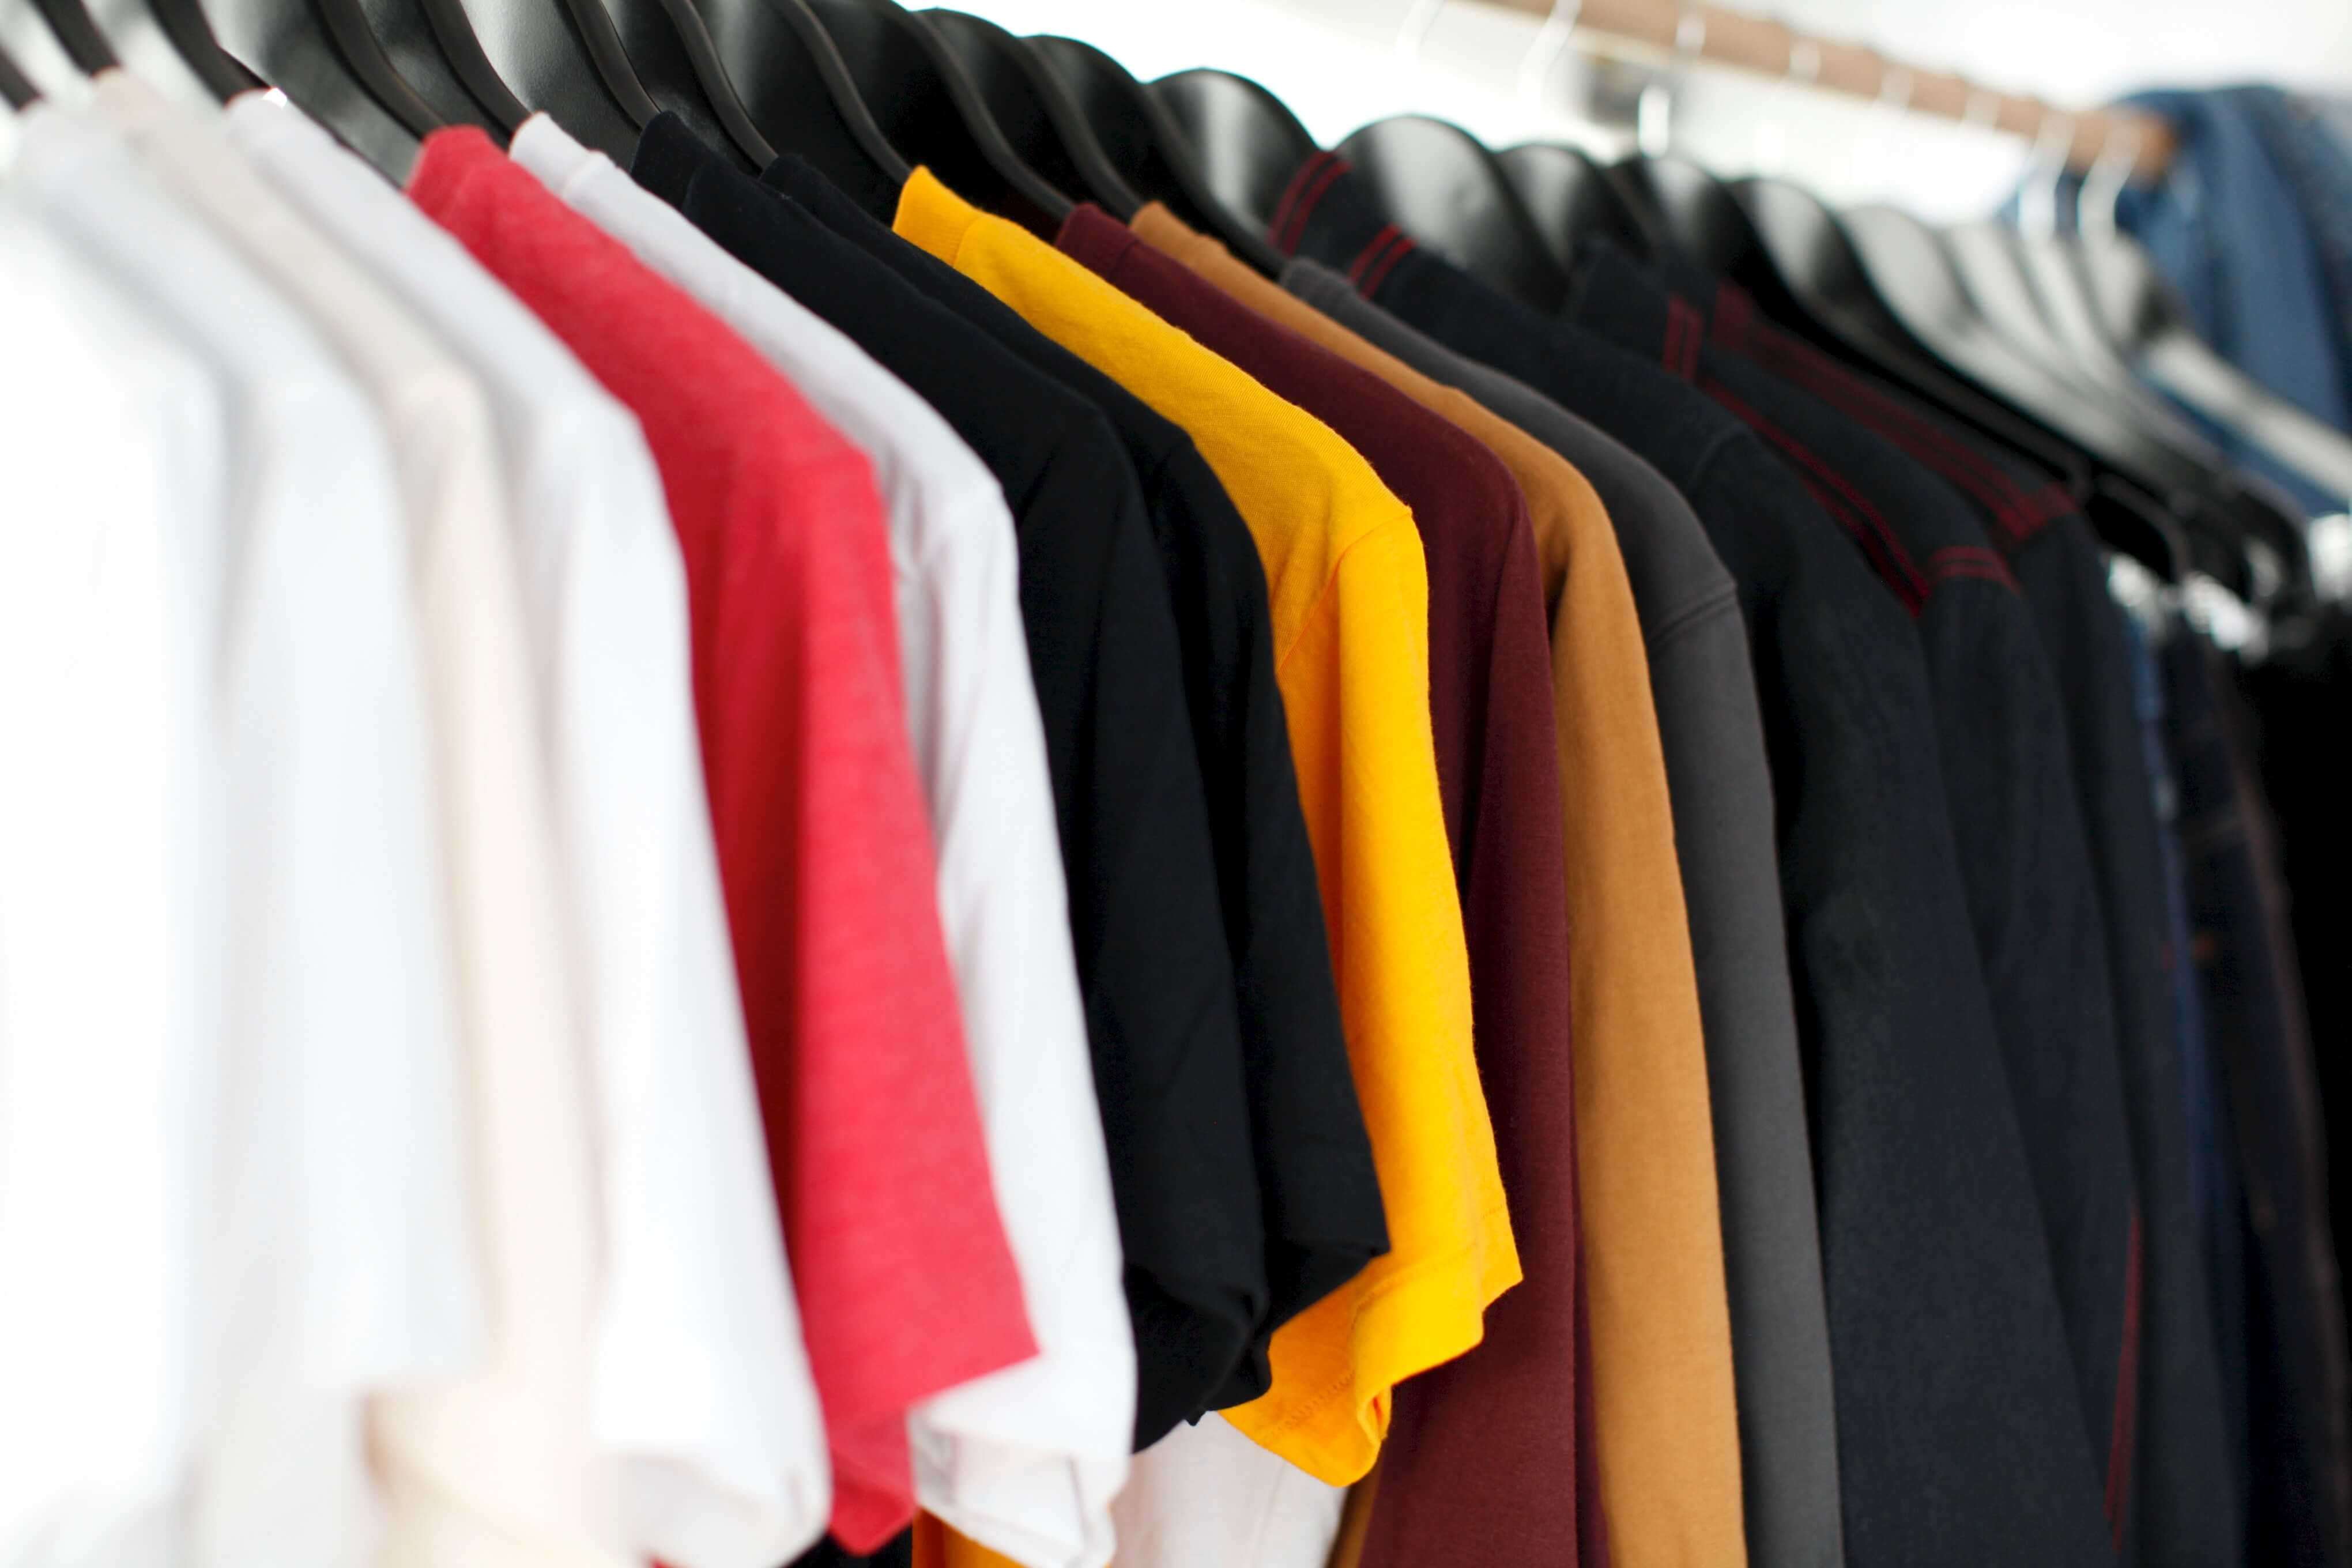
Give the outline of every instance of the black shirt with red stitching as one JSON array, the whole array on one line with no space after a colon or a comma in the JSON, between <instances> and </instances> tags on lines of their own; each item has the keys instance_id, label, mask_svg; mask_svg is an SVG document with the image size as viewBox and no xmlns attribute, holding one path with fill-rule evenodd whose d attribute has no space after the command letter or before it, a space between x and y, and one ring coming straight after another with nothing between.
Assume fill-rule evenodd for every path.
<instances>
[{"instance_id":1,"label":"black shirt with red stitching","mask_svg":"<svg viewBox=\"0 0 2352 1568\"><path fill-rule=\"evenodd\" d=\"M1891 523L1858 540L1833 521L1807 483L1839 498L1846 528L1864 525L1838 465L1767 437L1663 365L1673 313L1654 303L1644 353L1624 352L1574 323L1551 321L1487 289L1397 230L1342 161L1325 153L1302 165L1270 228L1277 246L1347 272L1360 292L1448 347L1524 380L1633 447L1685 493L1741 589L1777 792L1782 879L1812 1111L1838 1415L1847 1564L2112 1563L2104 1468L2086 1428L2038 1199L1976 943L1941 759L1938 703L1916 621L1945 582L2004 593L2001 558L1955 529L1942 577ZM1694 313L1671 332L1704 357L1704 328Z\"/></svg>"}]
</instances>

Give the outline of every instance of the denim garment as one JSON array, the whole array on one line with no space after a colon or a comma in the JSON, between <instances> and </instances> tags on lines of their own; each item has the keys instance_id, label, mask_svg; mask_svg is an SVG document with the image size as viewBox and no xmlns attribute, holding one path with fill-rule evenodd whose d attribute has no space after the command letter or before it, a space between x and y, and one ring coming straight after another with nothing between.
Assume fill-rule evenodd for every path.
<instances>
[{"instance_id":1,"label":"denim garment","mask_svg":"<svg viewBox=\"0 0 2352 1568\"><path fill-rule=\"evenodd\" d=\"M1384 219L1345 163L1321 155L1303 167L1272 229L1278 246L1346 271L1360 292L1448 347L1525 381L1632 447L1684 491L1740 589L1780 814L1782 888L1814 1133L1849 1565L2105 1564L2114 1560L2032 1180L1975 949L1940 769L1932 697L1916 633L1857 552L1753 432L1661 368L1523 309L1416 247Z\"/></svg>"},{"instance_id":2,"label":"denim garment","mask_svg":"<svg viewBox=\"0 0 2352 1568\"><path fill-rule=\"evenodd\" d=\"M2347 1466L2347 1379L2341 1289L2331 1235L2313 1055L2284 911L2274 837L2251 776L2230 704L2237 696L2216 678L2218 657L2200 638L2180 633L2161 648L2172 759L2177 771L2193 945L2208 1026L2229 1096L2251 1234L2247 1272L2251 1486L2248 1500L2249 1556L2255 1563L2340 1563L2352 1560L2352 1466Z\"/></svg>"},{"instance_id":3,"label":"denim garment","mask_svg":"<svg viewBox=\"0 0 2352 1568\"><path fill-rule=\"evenodd\" d=\"M2153 188L2127 188L2117 204L2117 224L2138 238L2180 296L2200 335L2248 374L2334 427L2352 434L2352 300L2343 293L2345 272L2330 264L2322 232L2342 233L2344 193L2315 208L2306 201L2327 184L2326 161L2311 150L2319 133L2315 126L2298 126L2277 89L2248 87L2200 92L2164 91L2137 94L2127 102L2161 115L2173 126L2180 142L2166 178Z\"/></svg>"},{"instance_id":4,"label":"denim garment","mask_svg":"<svg viewBox=\"0 0 2352 1568\"><path fill-rule=\"evenodd\" d=\"M2147 634L2133 615L2118 616L2130 657L2129 687L2141 733L2148 793L2158 823L2165 931L2163 958L2174 1027L2203 1257L2221 1373L2234 1493L2242 1511L2251 1486L2248 1425L2248 1319L2244 1194L2226 1090L2209 1036L2190 921L2186 861L2180 840L2180 791L2172 767L2164 679Z\"/></svg>"}]
</instances>

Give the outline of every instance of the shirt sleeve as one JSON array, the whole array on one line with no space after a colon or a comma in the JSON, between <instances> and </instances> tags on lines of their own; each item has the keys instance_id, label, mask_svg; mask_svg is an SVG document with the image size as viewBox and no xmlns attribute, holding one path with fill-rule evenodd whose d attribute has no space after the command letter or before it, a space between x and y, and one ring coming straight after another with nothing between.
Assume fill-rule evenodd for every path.
<instances>
[{"instance_id":1,"label":"shirt sleeve","mask_svg":"<svg viewBox=\"0 0 2352 1568\"><path fill-rule=\"evenodd\" d=\"M1387 1211L1391 1250L1274 1336L1272 1391L1225 1414L1235 1428L1325 1482L1345 1486L1370 1470L1387 1429L1393 1384L1479 1342L1484 1306L1520 1277L1490 1124L1472 1052L1467 951L1442 811L1429 708L1425 566L1410 516L1402 514L1351 543L1320 606L1286 652L1280 673L1331 942L1350 1058Z\"/></svg>"},{"instance_id":2,"label":"shirt sleeve","mask_svg":"<svg viewBox=\"0 0 2352 1568\"><path fill-rule=\"evenodd\" d=\"M869 1551L907 1524L915 1506L905 1415L916 1401L1035 1353L992 1188L936 900L932 842L908 744L885 527L864 465L794 465L752 457L730 486L729 557L709 584L696 679L714 826L768 1133L813 1365L825 1410L835 1470L835 1534L852 1550Z\"/></svg>"}]
</instances>

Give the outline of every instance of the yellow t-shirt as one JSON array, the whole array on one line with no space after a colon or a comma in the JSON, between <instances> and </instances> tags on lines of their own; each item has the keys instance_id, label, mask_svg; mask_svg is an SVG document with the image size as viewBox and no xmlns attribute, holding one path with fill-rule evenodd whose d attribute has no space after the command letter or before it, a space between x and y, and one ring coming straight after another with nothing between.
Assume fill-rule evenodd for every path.
<instances>
[{"instance_id":1,"label":"yellow t-shirt","mask_svg":"<svg viewBox=\"0 0 2352 1568\"><path fill-rule=\"evenodd\" d=\"M1568 858L1580 1201L1601 1488L1614 1560L1622 1564L1736 1565L1745 1559L1739 1448L1708 1088L1692 952L1642 627L1612 526L1592 487L1560 456L1458 391L1423 375L1256 273L1156 205L1133 220L1136 233L1262 314L1376 374L1486 444L1513 471L1526 496L1544 567ZM1344 1534L1334 1568L1351 1568L1363 1533Z\"/></svg>"},{"instance_id":2,"label":"yellow t-shirt","mask_svg":"<svg viewBox=\"0 0 2352 1568\"><path fill-rule=\"evenodd\" d=\"M1347 1485L1370 1468L1387 1428L1393 1384L1476 1344L1485 1306L1520 1278L1486 1105L1473 1055L1467 952L1441 807L1428 700L1427 585L1412 515L1334 432L1073 261L1010 223L979 212L919 169L901 195L897 231L988 288L1044 333L1109 375L1191 436L1249 525L1265 567L1296 772L1320 885L1348 1047L1386 1212L1391 1250L1274 1335L1270 1392L1223 1415L1238 1430L1328 1484Z\"/></svg>"}]
</instances>

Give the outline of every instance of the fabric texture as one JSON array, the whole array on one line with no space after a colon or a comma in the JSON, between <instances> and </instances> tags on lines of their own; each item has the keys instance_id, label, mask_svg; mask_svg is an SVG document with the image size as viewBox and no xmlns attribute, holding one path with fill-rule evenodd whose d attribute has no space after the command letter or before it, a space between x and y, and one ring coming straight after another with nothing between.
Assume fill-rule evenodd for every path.
<instances>
[{"instance_id":1,"label":"fabric texture","mask_svg":"<svg viewBox=\"0 0 2352 1568\"><path fill-rule=\"evenodd\" d=\"M902 1529L914 1510L905 1414L914 1403L1034 1354L1015 1268L991 1194L983 1141L938 914L930 838L908 745L884 524L869 467L748 345L559 202L477 132L453 130L429 138L409 194L512 289L637 414L660 468L687 566L705 770L770 1152L814 1373L824 1409L835 1468L834 1531L853 1549L866 1550Z\"/></svg>"},{"instance_id":2,"label":"fabric texture","mask_svg":"<svg viewBox=\"0 0 2352 1568\"><path fill-rule=\"evenodd\" d=\"M1577 468L1614 528L1642 627L1667 781L1704 1028L1739 1423L1742 1510L1749 1557L1756 1562L1832 1565L1843 1559L1834 1405L1806 1105L1773 839L1773 795L1747 638L1735 586L1686 501L1654 468L1604 433L1525 384L1453 352L1357 294L1343 276L1308 259L1293 259L1282 286L1440 382L1457 387ZM1383 1500L1371 1523L1378 1527L1393 1505Z\"/></svg>"},{"instance_id":3,"label":"fabric texture","mask_svg":"<svg viewBox=\"0 0 2352 1568\"><path fill-rule=\"evenodd\" d=\"M1549 1082L1570 1054L1569 913L1544 607L1537 551L1523 497L1508 469L1477 441L1371 374L1242 304L1096 207L1080 205L1062 227L1056 246L1287 401L1326 422L1412 510L1423 544L1430 592L1430 706L1439 779L1468 944L1479 1077L1497 1121L1516 1121L1528 1104L1522 1074ZM1546 1244L1563 1254L1570 1339L1547 1368L1560 1424L1541 1429L1556 1462L1574 1460L1574 1175L1535 1184L1568 1194L1567 1225ZM1528 1166L1497 1138L1507 1194ZM1552 1152L1564 1163L1574 1160L1572 1100L1560 1145ZM1529 1247L1524 1209L1512 1223L1525 1270ZM1519 1441L1537 1447L1538 1431L1522 1431Z\"/></svg>"},{"instance_id":4,"label":"fabric texture","mask_svg":"<svg viewBox=\"0 0 2352 1568\"><path fill-rule=\"evenodd\" d=\"M16 374L0 397L0 449L16 498L0 531L0 720L13 739L0 761L0 806L11 826L0 862L0 1555L69 1564L170 1561L167 1511L187 1459L187 1431L171 1393L186 1371L173 1351L200 1306L186 1264L188 1217L173 1213L198 1118L183 1094L209 1067L194 921L218 895L194 851L219 825L197 801L216 742L204 690L225 607L199 590L228 541L231 387L227 376L12 192L0 198L0 333Z\"/></svg>"},{"instance_id":5,"label":"fabric texture","mask_svg":"<svg viewBox=\"0 0 2352 1568\"><path fill-rule=\"evenodd\" d=\"M451 968L426 679L393 449L374 408L310 323L227 243L172 198L97 114L45 105L22 116L12 184L86 265L139 303L218 379L227 429L226 494L207 530L202 465L185 474L188 603L202 731L182 805L194 816L180 906L152 912L195 923L147 940L186 943L175 980L186 1043L133 1063L160 1069L126 1110L131 1136L157 1135L119 1175L164 1180L165 1228L124 1307L139 1313L125 1342L103 1345L96 1388L126 1371L159 1374L164 1406L92 1412L89 1385L72 1383L74 1329L107 1325L78 1304L69 1321L15 1319L8 1345L40 1352L37 1367L12 1359L5 1437L13 1527L39 1533L7 1542L49 1561L213 1564L284 1558L356 1568L372 1552L376 1525L365 1447L366 1400L392 1386L465 1373L487 1351L458 1009ZM42 1483L79 1484L72 1437L94 1412L145 1454L87 1498L42 1496ZM68 1163L10 1191L42 1203L45 1227L11 1205L11 1247L68 1244L58 1278L79 1277L83 1233L58 1234L47 1194ZM40 1013L36 982L77 974L68 950L56 968L11 973L8 1005ZM12 1309L44 1275L8 1260ZM30 1107L37 1085L12 1079L7 1108ZM76 933L63 909L43 912L61 942ZM46 1422L44 1398L73 1402Z\"/></svg>"},{"instance_id":6,"label":"fabric texture","mask_svg":"<svg viewBox=\"0 0 2352 1568\"><path fill-rule=\"evenodd\" d=\"M1520 451L1547 500L1539 540L1548 592L1528 642L1548 646L1557 705L1554 742L1564 815L1569 928L1558 933L1576 979L1578 1068L1616 1089L1611 1100L1580 1091L1575 1102L1585 1206L1595 1385L1601 1463L1651 1478L1638 1485L1685 1499L1685 1524L1706 1555L1736 1549L1741 1536L1738 1447L1706 1068L1664 773L1638 616L1608 516L1580 477ZM1554 1468L1573 1447L1572 1399L1516 1425L1505 1414L1539 1393L1538 1365L1574 1373L1575 1293L1530 1301L1525 1287L1489 1315L1507 1321L1524 1308L1554 1334L1543 1361L1529 1360L1538 1341L1499 1341L1433 1375L1438 1421L1402 1457L1497 1488L1509 1482L1512 1453L1540 1454ZM1507 1537L1485 1546L1476 1531L1529 1530L1518 1542L1562 1538L1559 1521L1528 1519L1483 1489L1452 1504L1448 1545L1409 1545L1400 1535L1416 1489L1390 1459L1366 1539L1414 1562L1444 1550L1475 1558L1515 1550ZM1539 1137L1528 1090L1546 1081L1528 1058L1540 1038L1521 1026L1505 1036L1482 1026L1479 1053L1489 1095L1522 1139ZM1475 886L1467 889L1475 990L1490 995L1495 961L1481 972L1482 926L1530 924L1524 914L1502 915ZM1562 1180L1522 1144L1504 1134L1507 1184L1515 1194ZM1333 421L1361 449L1398 450L1400 441ZM1543 842L1522 827L1507 834L1515 859ZM1296 313L1304 308L1265 283L1271 307ZM1396 483L1421 520L1433 500L1409 491ZM1524 1261L1531 1247L1525 1214L1514 1212ZM1506 605L1496 606L1496 658L1503 658ZM1401 1410L1424 1397L1417 1388L1400 1396Z\"/></svg>"},{"instance_id":7,"label":"fabric texture","mask_svg":"<svg viewBox=\"0 0 2352 1568\"><path fill-rule=\"evenodd\" d=\"M532 670L538 738L548 761L581 1021L591 1054L601 1253L591 1433L620 1466L622 1516L636 1546L676 1563L769 1565L822 1531L830 1503L824 1436L767 1172L696 741L684 571L655 465L635 418L460 245L292 107L254 92L228 106L228 133L266 178L415 311L479 378L496 426Z\"/></svg>"},{"instance_id":8,"label":"fabric texture","mask_svg":"<svg viewBox=\"0 0 2352 1568\"><path fill-rule=\"evenodd\" d=\"M1490 1127L1471 1051L1468 966L1429 728L1426 573L1410 515L1338 437L1037 240L969 206L919 169L904 195L896 226L903 235L992 289L1039 328L1118 379L1190 432L1251 525L1265 567L1294 757L1323 894L1350 1059L1386 1205L1391 1251L1275 1335L1269 1394L1227 1412L1234 1426L1328 1485L1349 1484L1370 1467L1385 1432L1395 1384L1478 1342L1482 1308L1519 1278Z\"/></svg>"},{"instance_id":9,"label":"fabric texture","mask_svg":"<svg viewBox=\"0 0 2352 1568\"><path fill-rule=\"evenodd\" d=\"M992 476L928 405L834 329L746 268L611 163L537 116L517 132L511 153L557 194L739 331L868 458L887 509L910 738L936 845L938 891L987 1140L993 1191L1015 1255L1038 1356L919 1405L911 1417L918 1498L925 1507L1041 1564L1097 1564L1109 1558L1109 1502L1123 1481L1134 1415L1134 1348L1122 1290L1118 1232L1070 934L1045 741L1021 628L1013 525Z\"/></svg>"},{"instance_id":10,"label":"fabric texture","mask_svg":"<svg viewBox=\"0 0 2352 1568\"><path fill-rule=\"evenodd\" d=\"M521 609L488 405L479 386L411 313L262 181L226 142L219 115L175 108L119 69L96 80L95 100L177 193L299 304L362 379L394 445L426 679L457 994L488 1318L488 1365L470 1377L378 1396L369 1424L373 1461L385 1508L378 1558L391 1563L459 1563L520 1536L550 1562L621 1563L623 1532L604 1504L609 1486L588 1435L596 1246L585 1062L579 1051L541 756L534 742Z\"/></svg>"},{"instance_id":11,"label":"fabric texture","mask_svg":"<svg viewBox=\"0 0 2352 1568\"><path fill-rule=\"evenodd\" d=\"M985 289L869 217L807 165L787 157L763 177L836 233L1029 365L1101 409L1123 441L1143 491L1176 624L1196 751L1202 766L1228 943L1232 951L1265 1238L1268 1301L1240 1363L1209 1401L1219 1407L1255 1398L1268 1385L1267 1343L1284 1323L1351 1278L1389 1245L1381 1194L1347 1055L1320 898L1275 664L1277 645L1258 549L1233 500L1188 434L1093 366L1039 331Z\"/></svg>"},{"instance_id":12,"label":"fabric texture","mask_svg":"<svg viewBox=\"0 0 2352 1568\"><path fill-rule=\"evenodd\" d=\"M2212 1144L2210 1131L2192 1139L2189 1106L2210 1101L2210 1068L2184 1062L2166 973L2162 862L2123 621L2108 593L2098 546L2065 489L1954 430L1898 391L1879 385L1757 318L1747 295L1727 283L1712 290L1711 336L1870 429L1945 481L1969 506L2013 573L2061 696L2080 817L2100 910L2144 1241L2132 1510L2136 1561L2184 1564L2229 1562L2241 1548L2241 1513L2231 1479L2212 1314L2192 1186L2192 1146Z\"/></svg>"},{"instance_id":13,"label":"fabric texture","mask_svg":"<svg viewBox=\"0 0 2352 1568\"><path fill-rule=\"evenodd\" d=\"M2105 1563L2112 1555L2099 1476L2081 1431L2067 1345L1954 855L1924 662L1911 625L1848 542L1751 430L1661 369L1528 311L1427 254L1385 220L1344 163L1325 158L1301 169L1273 232L1280 244L1350 274L1361 293L1454 349L1514 375L1599 425L1652 463L1688 498L1740 589L1775 778L1783 894L1815 1137L1848 1563ZM1622 1558L1622 1523L1611 1496L1612 1551Z\"/></svg>"},{"instance_id":14,"label":"fabric texture","mask_svg":"<svg viewBox=\"0 0 2352 1568\"><path fill-rule=\"evenodd\" d=\"M2143 1243L2116 1056L2104 942L2055 686L2011 574L1954 494L1890 444L1705 337L1699 311L1605 243L1582 257L1570 310L1580 323L1688 379L1770 442L1913 616L1927 663L1951 820L1982 971L2026 1147L2074 1355L2085 1434L2105 1478L2105 1508L2120 1551L2131 1513Z\"/></svg>"},{"instance_id":15,"label":"fabric texture","mask_svg":"<svg viewBox=\"0 0 2352 1568\"><path fill-rule=\"evenodd\" d=\"M1525 1278L1487 1310L1484 1353L1450 1362L1402 1385L1380 1470L1387 1503L1377 1538L1362 1527L1339 1540L1331 1561L1352 1565L1375 1540L1381 1554L1429 1563L1450 1552L1475 1557L1509 1552L1514 1542L1577 1540L1582 1562L1605 1560L1605 1515L1601 1504L1576 1184L1572 1051L1520 1051L1496 1073L1482 1068ZM1580 509L1596 504L1580 477L1519 431L1282 291L1211 238L1196 234L1155 203L1133 219L1135 232L1250 309L1373 374L1468 433L1502 460L1520 489L1533 530L1542 604L1549 605L1567 579L1567 547ZM1557 1485L1561 1455L1574 1455L1575 1486ZM1496 1042L1481 1032L1474 1041L1484 1062ZM1498 1430L1516 1434L1508 1444L1490 1440Z\"/></svg>"},{"instance_id":16,"label":"fabric texture","mask_svg":"<svg viewBox=\"0 0 2352 1568\"><path fill-rule=\"evenodd\" d=\"M637 174L721 243L842 329L934 406L992 471L1013 511L1019 538L1021 608L1052 772L1076 952L1118 1212L1139 1371L1134 1436L1140 1440L1197 1412L1242 1354L1267 1293L1230 956L1220 921L1203 794L1183 701L1177 639L1130 466L1098 411L1021 364L793 207L747 180L718 180L702 151L671 138L646 138Z\"/></svg>"}]
</instances>

